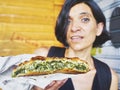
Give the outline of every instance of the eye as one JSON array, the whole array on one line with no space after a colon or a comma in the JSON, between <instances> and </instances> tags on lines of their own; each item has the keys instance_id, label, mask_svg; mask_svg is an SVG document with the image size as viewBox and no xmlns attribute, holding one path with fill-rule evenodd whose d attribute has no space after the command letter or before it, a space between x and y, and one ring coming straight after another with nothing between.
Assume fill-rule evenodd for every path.
<instances>
[{"instance_id":1,"label":"eye","mask_svg":"<svg viewBox=\"0 0 120 90\"><path fill-rule=\"evenodd\" d=\"M85 17L81 19L81 22L86 23L90 21L90 19L86 17Z\"/></svg>"}]
</instances>

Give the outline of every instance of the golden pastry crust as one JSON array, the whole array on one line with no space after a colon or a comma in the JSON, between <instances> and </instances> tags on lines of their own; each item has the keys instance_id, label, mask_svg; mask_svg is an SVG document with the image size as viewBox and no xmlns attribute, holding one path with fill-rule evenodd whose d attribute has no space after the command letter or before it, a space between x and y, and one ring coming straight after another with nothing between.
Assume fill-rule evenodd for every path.
<instances>
[{"instance_id":1,"label":"golden pastry crust","mask_svg":"<svg viewBox=\"0 0 120 90\"><path fill-rule=\"evenodd\" d=\"M57 73L65 73L69 74L84 73L88 72L90 70L89 67L88 63L87 62L76 57L71 58L63 57L65 58L61 57L62 58L56 57L51 57L35 56L37 57L33 57L28 61L26 61L21 63L15 68L14 69L12 73L13 78L14 77L25 76L30 76L43 75Z\"/></svg>"}]
</instances>

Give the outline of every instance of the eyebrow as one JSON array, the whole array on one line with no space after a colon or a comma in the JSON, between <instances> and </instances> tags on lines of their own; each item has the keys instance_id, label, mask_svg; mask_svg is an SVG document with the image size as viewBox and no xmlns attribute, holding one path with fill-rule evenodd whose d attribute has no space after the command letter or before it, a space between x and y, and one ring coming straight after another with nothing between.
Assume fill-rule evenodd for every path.
<instances>
[{"instance_id":1,"label":"eyebrow","mask_svg":"<svg viewBox=\"0 0 120 90\"><path fill-rule=\"evenodd\" d=\"M80 15L87 15L91 16L91 14L87 12L81 12Z\"/></svg>"},{"instance_id":2,"label":"eyebrow","mask_svg":"<svg viewBox=\"0 0 120 90\"><path fill-rule=\"evenodd\" d=\"M86 12L82 12L78 15L85 15L92 16L90 13ZM71 18L71 16L68 16L68 18Z\"/></svg>"}]
</instances>

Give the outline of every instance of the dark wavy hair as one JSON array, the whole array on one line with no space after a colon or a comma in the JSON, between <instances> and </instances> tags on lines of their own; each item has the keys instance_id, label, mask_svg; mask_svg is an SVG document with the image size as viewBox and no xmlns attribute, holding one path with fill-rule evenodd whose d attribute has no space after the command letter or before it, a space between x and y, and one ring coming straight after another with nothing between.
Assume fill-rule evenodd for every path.
<instances>
[{"instance_id":1,"label":"dark wavy hair","mask_svg":"<svg viewBox=\"0 0 120 90\"><path fill-rule=\"evenodd\" d=\"M92 0L65 0L65 2L59 14L58 18L56 22L55 31L55 35L58 41L60 41L64 46L69 47L68 43L67 42L66 38L68 23L68 18L70 9L75 5L79 3L84 3L90 7L94 16L95 19L97 23L103 22L104 26L102 33L100 36L96 36L96 39L93 44L93 47L99 47L108 40L110 40L110 37L106 29L106 20L104 15L102 11L98 5Z\"/></svg>"}]
</instances>

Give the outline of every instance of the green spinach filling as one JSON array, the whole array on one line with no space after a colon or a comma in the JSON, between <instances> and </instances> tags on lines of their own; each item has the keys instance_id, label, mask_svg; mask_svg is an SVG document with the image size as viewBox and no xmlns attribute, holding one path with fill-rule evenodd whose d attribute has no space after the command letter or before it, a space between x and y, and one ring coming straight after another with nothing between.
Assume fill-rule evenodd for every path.
<instances>
[{"instance_id":1,"label":"green spinach filling","mask_svg":"<svg viewBox=\"0 0 120 90\"><path fill-rule=\"evenodd\" d=\"M75 61L74 62L74 63L69 60L59 60L47 61L43 61L37 60L32 63L29 63L25 65L18 67L16 71L12 73L12 76L15 77L20 74L25 74L29 72L47 72L48 71L52 73L53 72L57 70L60 70L65 68L69 69L73 69L73 67L75 71L76 70L79 72L83 72L88 71L88 67L87 69L85 63L79 63Z\"/></svg>"}]
</instances>

